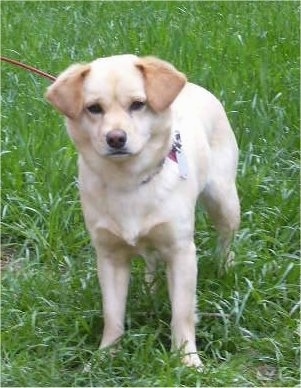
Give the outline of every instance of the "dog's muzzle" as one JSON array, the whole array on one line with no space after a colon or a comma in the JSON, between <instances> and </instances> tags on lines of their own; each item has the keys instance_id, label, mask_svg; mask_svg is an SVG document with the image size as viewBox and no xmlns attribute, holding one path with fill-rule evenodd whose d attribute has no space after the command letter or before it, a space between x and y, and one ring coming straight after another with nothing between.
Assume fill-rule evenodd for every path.
<instances>
[{"instance_id":1,"label":"dog's muzzle","mask_svg":"<svg viewBox=\"0 0 301 388\"><path fill-rule=\"evenodd\" d=\"M106 136L106 141L107 143L110 147L111 148L115 150L120 150L125 147L125 145L127 141L127 135L125 131L123 130L118 129L114 129L114 130L109 131Z\"/></svg>"},{"instance_id":2,"label":"dog's muzzle","mask_svg":"<svg viewBox=\"0 0 301 388\"><path fill-rule=\"evenodd\" d=\"M127 140L127 135L125 131L123 130L118 129L114 129L114 130L109 131L106 136L106 140L108 147L109 145L109 150L107 154L109 156L115 157L122 156L127 156L131 155L126 146Z\"/></svg>"}]
</instances>

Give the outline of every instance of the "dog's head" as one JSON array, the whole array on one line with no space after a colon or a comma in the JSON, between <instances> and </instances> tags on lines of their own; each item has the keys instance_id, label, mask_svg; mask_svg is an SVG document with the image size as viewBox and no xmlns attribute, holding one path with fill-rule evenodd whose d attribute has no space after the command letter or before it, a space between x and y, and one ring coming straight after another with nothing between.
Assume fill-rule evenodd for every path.
<instances>
[{"instance_id":1,"label":"dog's head","mask_svg":"<svg viewBox=\"0 0 301 388\"><path fill-rule=\"evenodd\" d=\"M157 128L162 128L161 120L167 118L170 106L186 83L186 77L167 62L152 57L140 58L133 55L121 55L96 60L90 64L82 65L73 65L63 72L47 90L46 97L59 111L67 117L69 133L77 145L79 149L90 143L100 156L123 159L140 153Z\"/></svg>"}]
</instances>

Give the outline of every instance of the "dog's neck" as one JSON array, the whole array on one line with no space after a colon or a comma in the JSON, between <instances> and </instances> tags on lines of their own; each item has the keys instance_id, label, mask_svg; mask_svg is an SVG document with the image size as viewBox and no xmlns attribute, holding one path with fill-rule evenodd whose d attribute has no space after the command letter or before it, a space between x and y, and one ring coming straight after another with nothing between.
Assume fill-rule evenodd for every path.
<instances>
[{"instance_id":1,"label":"dog's neck","mask_svg":"<svg viewBox=\"0 0 301 388\"><path fill-rule=\"evenodd\" d=\"M179 165L179 170L181 179L186 179L188 174L188 170L185 155L182 146L181 136L179 132L175 132L173 139L172 147L171 148L167 156L162 159L159 164L157 168L147 177L142 180L141 184L145 184L149 183L152 179L162 171L165 162L167 158L170 159Z\"/></svg>"},{"instance_id":2,"label":"dog's neck","mask_svg":"<svg viewBox=\"0 0 301 388\"><path fill-rule=\"evenodd\" d=\"M165 158L163 159L162 159L157 168L149 175L141 181L141 185L144 185L148 183L157 175L162 171L166 158Z\"/></svg>"}]
</instances>

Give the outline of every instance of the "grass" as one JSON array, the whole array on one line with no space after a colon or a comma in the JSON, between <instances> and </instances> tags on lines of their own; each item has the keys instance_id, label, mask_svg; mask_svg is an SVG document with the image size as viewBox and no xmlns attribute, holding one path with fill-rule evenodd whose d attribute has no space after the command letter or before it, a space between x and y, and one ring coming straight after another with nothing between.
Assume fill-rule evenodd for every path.
<instances>
[{"instance_id":1,"label":"grass","mask_svg":"<svg viewBox=\"0 0 301 388\"><path fill-rule=\"evenodd\" d=\"M126 323L127 332L116 355L97 351L102 324L101 299L96 277L95 257L83 224L76 183L76 153L64 130L63 119L42 99L48 81L5 64L2 68L2 386L277 386L296 386L299 381L299 188L299 4L295 2L97 2L52 2L2 1L2 54L36 66L55 75L71 63L129 51L141 55L153 54L172 62L194 82L206 87L223 101L241 149L238 182L242 208L242 225L234 243L236 263L233 269L220 279L216 275L217 264L214 259L215 234L199 208L197 213L196 238L199 260L198 300L201 317L197 330L198 346L206 368L202 374L181 366L178 355L170 353L169 323L170 311L163 270L159 277L160 286L157 295L150 296L143 282L143 269L140 261L134 260Z\"/></svg>"}]
</instances>

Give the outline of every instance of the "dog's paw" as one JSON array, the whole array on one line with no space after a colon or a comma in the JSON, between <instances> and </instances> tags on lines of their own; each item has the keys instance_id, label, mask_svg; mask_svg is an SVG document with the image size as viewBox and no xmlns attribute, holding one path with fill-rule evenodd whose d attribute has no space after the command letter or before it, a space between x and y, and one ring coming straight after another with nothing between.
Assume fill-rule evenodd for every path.
<instances>
[{"instance_id":1,"label":"dog's paw","mask_svg":"<svg viewBox=\"0 0 301 388\"><path fill-rule=\"evenodd\" d=\"M235 253L232 251L231 250L225 258L224 264L225 270L226 271L227 271L232 267L234 266L235 260Z\"/></svg>"},{"instance_id":2,"label":"dog's paw","mask_svg":"<svg viewBox=\"0 0 301 388\"><path fill-rule=\"evenodd\" d=\"M203 371L204 366L201 360L197 354L198 353L189 353L191 354L186 354L182 359L183 364L189 367L195 368L196 369L201 372Z\"/></svg>"},{"instance_id":3,"label":"dog's paw","mask_svg":"<svg viewBox=\"0 0 301 388\"><path fill-rule=\"evenodd\" d=\"M124 333L125 332L121 331L117 334L116 332L114 333L108 333L111 335L104 335L99 346L99 350L109 352L111 352L112 350L113 354L117 348L117 351L120 347L121 346L120 343Z\"/></svg>"},{"instance_id":4,"label":"dog's paw","mask_svg":"<svg viewBox=\"0 0 301 388\"><path fill-rule=\"evenodd\" d=\"M222 257L219 265L218 272L218 276L222 276L225 274L234 266L235 262L235 253L232 251L231 251L223 257Z\"/></svg>"},{"instance_id":5,"label":"dog's paw","mask_svg":"<svg viewBox=\"0 0 301 388\"><path fill-rule=\"evenodd\" d=\"M109 359L114 359L122 350L122 345L120 339L118 339L112 344L108 346L104 347L99 346L99 348L98 349L101 361L103 361Z\"/></svg>"}]
</instances>

